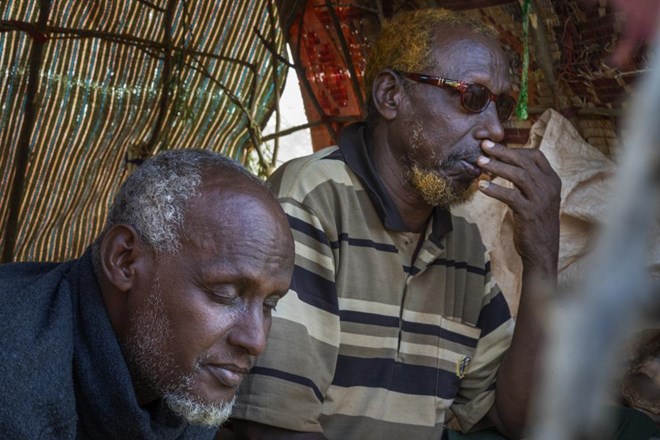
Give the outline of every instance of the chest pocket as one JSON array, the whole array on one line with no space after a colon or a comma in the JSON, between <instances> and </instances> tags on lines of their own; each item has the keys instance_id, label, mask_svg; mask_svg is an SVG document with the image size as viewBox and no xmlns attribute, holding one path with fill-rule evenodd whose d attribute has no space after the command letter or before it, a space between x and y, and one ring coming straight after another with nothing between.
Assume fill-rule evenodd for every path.
<instances>
[{"instance_id":1,"label":"chest pocket","mask_svg":"<svg viewBox=\"0 0 660 440\"><path fill-rule=\"evenodd\" d=\"M444 413L451 405L457 394L463 379L468 372L475 353L481 330L475 327L450 320L443 317L441 320L440 331L438 339L437 354L436 411Z\"/></svg>"}]
</instances>

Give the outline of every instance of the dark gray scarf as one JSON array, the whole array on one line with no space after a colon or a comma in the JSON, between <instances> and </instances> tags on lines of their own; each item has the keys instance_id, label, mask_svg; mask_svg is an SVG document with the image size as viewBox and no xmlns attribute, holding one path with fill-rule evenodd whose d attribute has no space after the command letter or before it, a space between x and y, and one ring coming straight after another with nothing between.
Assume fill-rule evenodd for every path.
<instances>
[{"instance_id":1,"label":"dark gray scarf","mask_svg":"<svg viewBox=\"0 0 660 440\"><path fill-rule=\"evenodd\" d=\"M73 368L78 417L78 438L155 439L213 439L215 430L190 425L174 414L163 404L159 402L150 408L142 408L138 405L128 369L108 317L93 271L91 258L89 250L71 270L66 278L71 287L74 307L74 321L77 326L74 330L74 345Z\"/></svg>"},{"instance_id":2,"label":"dark gray scarf","mask_svg":"<svg viewBox=\"0 0 660 440\"><path fill-rule=\"evenodd\" d=\"M174 414L159 401L150 408L141 408L138 404L128 369L108 317L92 266L91 253L89 249L80 259L61 264L22 263L0 266L0 383L0 436L10 438L151 439L213 439L216 430L190 425Z\"/></svg>"}]
</instances>

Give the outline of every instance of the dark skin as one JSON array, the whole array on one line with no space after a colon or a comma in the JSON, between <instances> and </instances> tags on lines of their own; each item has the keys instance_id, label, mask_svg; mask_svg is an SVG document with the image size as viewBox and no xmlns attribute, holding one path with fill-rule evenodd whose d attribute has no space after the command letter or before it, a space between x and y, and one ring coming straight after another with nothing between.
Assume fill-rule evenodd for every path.
<instances>
[{"instance_id":1,"label":"dark skin","mask_svg":"<svg viewBox=\"0 0 660 440\"><path fill-rule=\"evenodd\" d=\"M424 230L434 209L405 178L406 171L412 164L446 178L452 190L461 191L476 185L476 174L485 173L508 180L514 187L510 189L488 181L478 187L481 192L506 204L512 209L515 223L514 243L524 265L520 308L512 344L498 372L495 404L488 416L499 431L512 439L523 436L530 399L533 392L544 337L540 312L543 301L543 293L553 288L556 282L559 240L559 210L561 181L539 149L510 149L500 143L505 135L492 101L483 113L470 113L461 106L457 92L416 83L404 88L405 79L390 69L385 69L376 76L371 91L379 119L373 130L373 162L382 180L410 231L418 232ZM510 87L506 58L494 40L473 33L466 29L456 27L444 34L439 31L431 68L421 73L483 84L496 94L508 92ZM236 420L236 431L248 438L325 438L320 434L290 432L254 423Z\"/></svg>"},{"instance_id":2,"label":"dark skin","mask_svg":"<svg viewBox=\"0 0 660 440\"><path fill-rule=\"evenodd\" d=\"M410 229L419 232L425 227L432 210L401 176L405 163L406 139L410 137L405 115L413 112L416 118L421 118L425 127L432 124L440 134L431 133L426 137L439 142L430 142L429 149L436 148L438 157L448 154L450 149L467 150L478 147L482 150L477 164L483 172L504 178L514 184L514 188L508 188L484 180L479 191L508 205L514 214L514 244L523 261L522 292L518 318L512 343L498 373L495 404L489 416L499 431L511 438L519 438L523 433L534 384L536 380L543 337L540 313L543 301L543 292L550 291L556 283L559 237L559 209L561 181L539 149L510 149L499 143L505 136L492 102L483 113L469 114L461 107L457 96L446 90L428 90L429 86L415 84L407 94L403 89L402 78L385 70L377 79L374 86L374 96L379 112L387 122L376 127L374 135L377 145L386 146L375 151L375 164ZM454 67L424 73L483 84L496 94L507 92L509 87L504 56L493 42L465 31L452 30L452 36L435 52L436 65ZM454 176L450 171L440 170L449 180ZM456 177L456 186L466 185Z\"/></svg>"},{"instance_id":3,"label":"dark skin","mask_svg":"<svg viewBox=\"0 0 660 440\"><path fill-rule=\"evenodd\" d=\"M428 148L441 158L452 150L482 149L477 164L482 171L514 183L514 188L507 188L486 180L479 188L481 192L506 204L512 209L514 221L514 244L523 261L522 292L518 318L512 344L498 372L495 404L489 416L499 431L511 438L522 437L538 368L543 336L540 314L544 292L552 289L556 281L559 241L559 210L561 181L539 149L510 149L498 142L503 141L504 131L492 103L480 114L469 113L461 107L458 96L446 90L432 89L425 85L414 85L407 94L403 89L402 78L386 70L378 77L374 86L374 96L379 112L387 122L376 127L374 135L377 145L386 147L376 150L375 163L398 208L411 230L420 231L425 227L432 210L401 176L403 166L400 152L406 152L406 141L410 136L406 115L415 114L430 131ZM507 92L509 85L504 55L493 42L464 30L454 29L434 56L437 66L450 66L424 73L483 84L496 94ZM459 187L466 185L452 170L440 170Z\"/></svg>"},{"instance_id":4,"label":"dark skin","mask_svg":"<svg viewBox=\"0 0 660 440\"><path fill-rule=\"evenodd\" d=\"M153 383L173 384L183 375L192 375L188 392L205 402L226 402L232 399L242 378L253 364L255 357L263 351L271 323L271 310L287 292L293 267L293 242L289 226L279 205L266 189L240 176L221 177L228 172L207 174L199 189L200 194L188 202L184 215L184 230L180 238L180 249L176 254L157 253L143 243L132 226L120 224L113 227L102 238L100 287L113 327L121 343L134 336L131 321L151 306L148 298L156 292L161 299L167 334L146 335L156 348L153 356L158 364L171 366L151 380L133 376L137 400L143 406L161 398L161 390L154 388Z\"/></svg>"},{"instance_id":5,"label":"dark skin","mask_svg":"<svg viewBox=\"0 0 660 440\"><path fill-rule=\"evenodd\" d=\"M456 92L413 82L409 94L404 91L404 79L388 69L380 73L374 81L373 94L375 103L382 122L375 127L373 135L377 146L374 150L374 164L410 231L419 232L424 229L433 209L404 178L407 169L414 165L435 172L449 181L455 191L463 190L473 185L476 175L468 172L464 163L442 169L436 165L438 161L445 161L452 155L468 158L476 158L479 154L479 143L487 138L499 143L504 138L504 129L497 118L494 105L489 105L485 111L479 114L469 113L460 105L460 98ZM492 43L488 46L474 45L469 37L456 38L453 45L442 44L442 50L436 51L437 65L449 65L456 66L449 71L428 69L423 73L483 84L496 93L507 92L509 85L504 56L494 56L491 51L500 50Z\"/></svg>"}]
</instances>

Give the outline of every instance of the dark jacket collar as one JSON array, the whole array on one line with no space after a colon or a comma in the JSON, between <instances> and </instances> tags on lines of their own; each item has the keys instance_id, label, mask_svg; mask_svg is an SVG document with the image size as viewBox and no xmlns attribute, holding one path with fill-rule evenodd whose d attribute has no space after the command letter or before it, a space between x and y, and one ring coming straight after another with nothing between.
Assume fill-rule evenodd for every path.
<instances>
[{"instance_id":1,"label":"dark jacket collar","mask_svg":"<svg viewBox=\"0 0 660 440\"><path fill-rule=\"evenodd\" d=\"M97 280L94 274L90 249L78 260L66 278L74 301L74 311L77 326L74 330L74 377L79 423L78 438L204 439L211 439L214 435L214 429L190 425L170 411L161 400L147 409L140 407L137 400L129 371L103 303Z\"/></svg>"},{"instance_id":2,"label":"dark jacket collar","mask_svg":"<svg viewBox=\"0 0 660 440\"><path fill-rule=\"evenodd\" d=\"M347 126L342 132L339 141L339 148L348 166L361 180L365 187L370 199L376 210L383 224L386 228L398 231L409 231L400 215L391 197L387 192L370 159L373 147L372 138L365 123L361 122ZM448 210L436 206L433 210L431 240L438 244L444 235L452 230L451 216Z\"/></svg>"}]
</instances>

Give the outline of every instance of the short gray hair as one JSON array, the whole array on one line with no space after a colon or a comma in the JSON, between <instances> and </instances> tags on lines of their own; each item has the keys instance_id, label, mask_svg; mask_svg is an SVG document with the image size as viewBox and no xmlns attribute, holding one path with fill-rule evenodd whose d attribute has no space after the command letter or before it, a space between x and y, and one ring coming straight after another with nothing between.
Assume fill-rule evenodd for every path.
<instances>
[{"instance_id":1,"label":"short gray hair","mask_svg":"<svg viewBox=\"0 0 660 440\"><path fill-rule=\"evenodd\" d=\"M122 185L110 209L105 225L104 232L116 224L127 224L133 226L144 243L157 253L165 252L176 253L180 246L180 236L183 226L185 209L188 201L199 194L198 189L202 181L204 169L214 169L221 173L226 173L245 178L264 188L266 184L252 174L237 162L227 157L209 150L189 149L164 151L143 163Z\"/></svg>"}]
</instances>

